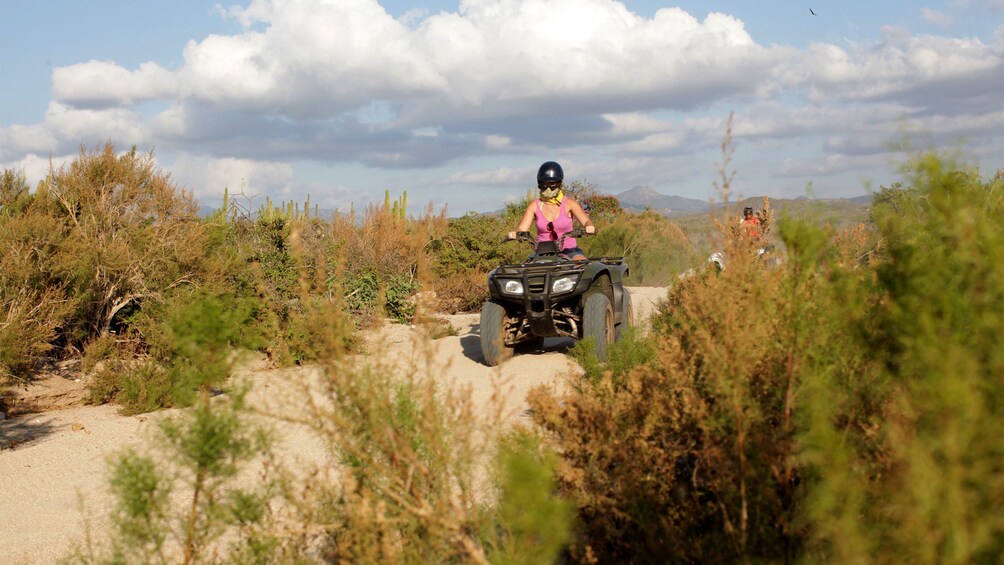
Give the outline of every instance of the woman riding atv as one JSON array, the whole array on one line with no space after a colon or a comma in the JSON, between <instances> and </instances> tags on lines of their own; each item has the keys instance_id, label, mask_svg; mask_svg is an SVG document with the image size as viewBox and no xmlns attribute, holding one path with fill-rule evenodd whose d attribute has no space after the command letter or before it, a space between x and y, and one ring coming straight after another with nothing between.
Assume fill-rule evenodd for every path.
<instances>
[{"instance_id":1,"label":"woman riding atv","mask_svg":"<svg viewBox=\"0 0 1004 565\"><path fill-rule=\"evenodd\" d=\"M540 193L540 197L529 204L525 211L516 231L508 233L509 239L516 239L519 232L527 232L533 222L537 227L537 242L552 241L558 242L563 235L573 231L573 218L579 222L588 234L595 234L595 228L588 216L579 203L563 194L563 170L557 162L549 161L540 166L537 175L537 182ZM572 260L586 260L585 255L574 238L566 237L560 252Z\"/></svg>"}]
</instances>

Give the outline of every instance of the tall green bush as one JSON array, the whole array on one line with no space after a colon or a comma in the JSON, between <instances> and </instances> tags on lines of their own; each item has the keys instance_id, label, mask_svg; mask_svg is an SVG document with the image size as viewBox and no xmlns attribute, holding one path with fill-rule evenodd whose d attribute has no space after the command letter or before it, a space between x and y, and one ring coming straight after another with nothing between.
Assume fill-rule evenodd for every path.
<instances>
[{"instance_id":1,"label":"tall green bush","mask_svg":"<svg viewBox=\"0 0 1004 565\"><path fill-rule=\"evenodd\" d=\"M65 238L49 269L56 281L65 281L80 298L76 317L68 329L70 342L80 344L90 338L108 333L117 314L137 301L156 299L158 293L177 285L189 283L196 271L205 235L196 215L195 202L191 195L175 185L169 176L157 170L153 155L140 155L135 149L119 155L109 143L93 151L82 150L78 158L54 173L47 181L47 196L58 205L58 219L65 225Z\"/></svg>"},{"instance_id":2,"label":"tall green bush","mask_svg":"<svg viewBox=\"0 0 1004 565\"><path fill-rule=\"evenodd\" d=\"M255 333L251 322L253 305L229 295L215 296L196 291L173 294L171 300L152 305L138 315L132 327L124 336L134 341L142 340L142 350L119 351L138 355L120 355L104 361L91 386L92 398L95 402L115 401L121 404L125 413L147 412L163 407L190 405L197 392L225 386L229 373L229 365L237 351L253 349L263 341L263 336Z\"/></svg>"},{"instance_id":3,"label":"tall green bush","mask_svg":"<svg viewBox=\"0 0 1004 565\"><path fill-rule=\"evenodd\" d=\"M194 202L189 195L175 187L168 176L155 170L152 155L142 156L133 151L118 156L110 143L92 152L82 151L80 157L47 178L33 196L31 204L19 212L25 219L52 223L53 249L45 264L38 265L45 278L31 281L38 285L67 285L72 292L81 294L79 320L72 321L81 339L107 332L116 313L129 304L175 284L183 283L199 250L202 232L194 215Z\"/></svg>"},{"instance_id":4,"label":"tall green bush","mask_svg":"<svg viewBox=\"0 0 1004 565\"><path fill-rule=\"evenodd\" d=\"M998 339L1004 324L1002 206L1001 180L987 181L928 154L910 162L910 183L879 194L873 207L877 233L859 227L833 231L808 218L781 218L778 231L789 253L786 264L770 269L755 259L748 241L727 232L729 269L703 272L678 284L657 311L652 338L656 356L640 365L610 366L598 377L595 367L562 396L539 389L531 400L535 419L558 444L560 489L574 500L584 529L570 552L575 559L627 562L768 560L850 562L996 562L1004 547L1004 518L994 510L1004 503L1004 449L994 425L1004 417L1004 371Z\"/></svg>"},{"instance_id":5,"label":"tall green bush","mask_svg":"<svg viewBox=\"0 0 1004 565\"><path fill-rule=\"evenodd\" d=\"M607 223L599 223L596 236L580 239L580 245L590 257L609 256L622 256L630 267L630 284L638 286L668 286L683 272L702 262L690 241L677 225L665 217L653 211L646 211L638 214L628 212L607 216Z\"/></svg>"},{"instance_id":6,"label":"tall green bush","mask_svg":"<svg viewBox=\"0 0 1004 565\"><path fill-rule=\"evenodd\" d=\"M432 270L435 276L434 290L442 297L441 302L445 310L454 312L478 310L488 297L487 273L500 265L522 261L531 252L526 245L505 241L507 233L515 229L518 218L512 219L512 215L523 212L512 205L509 213L500 216L472 213L449 220L442 237L430 240L429 250L432 256Z\"/></svg>"},{"instance_id":7,"label":"tall green bush","mask_svg":"<svg viewBox=\"0 0 1004 565\"><path fill-rule=\"evenodd\" d=\"M202 232L191 196L176 187L168 176L155 169L152 155L138 155L135 150L119 155L110 143L92 151L82 150L80 156L67 166L51 172L34 193L28 193L23 175L5 171L0 192L0 244L6 251L0 259L0 299L8 318L0 328L0 354L7 376L29 377L41 358L52 354L54 345L62 348L61 354L79 352L91 340L111 332L120 317L143 301L156 301L168 289L193 282L202 245Z\"/></svg>"},{"instance_id":8,"label":"tall green bush","mask_svg":"<svg viewBox=\"0 0 1004 565\"><path fill-rule=\"evenodd\" d=\"M870 264L875 297L869 317L856 320L861 354L880 369L874 381L821 379L820 388L807 398L812 425L805 434L806 459L815 463L820 483L809 495L809 514L816 525L817 541L834 561L856 560L964 563L997 561L1004 552L1004 519L997 510L1004 504L1004 448L994 428L1004 415L1004 355L998 341L1004 326L1004 236L998 220L1004 211L1004 186L999 179L988 181L930 153L912 159L908 166L910 185L885 189L877 195L872 210L882 245ZM871 421L848 422L841 412L878 412ZM853 424L864 441L833 441L847 435L841 428Z\"/></svg>"}]
</instances>

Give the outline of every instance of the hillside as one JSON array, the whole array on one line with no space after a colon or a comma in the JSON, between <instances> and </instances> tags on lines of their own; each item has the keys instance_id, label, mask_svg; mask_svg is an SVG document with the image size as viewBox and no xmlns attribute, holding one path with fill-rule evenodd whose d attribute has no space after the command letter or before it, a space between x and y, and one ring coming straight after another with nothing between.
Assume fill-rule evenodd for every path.
<instances>
[{"instance_id":1,"label":"hillside","mask_svg":"<svg viewBox=\"0 0 1004 565\"><path fill-rule=\"evenodd\" d=\"M672 215L689 214L708 211L710 207L709 203L705 201L672 195L665 195L645 186L636 186L628 190L614 195L620 202L623 207L630 210L641 210L650 209L666 215Z\"/></svg>"},{"instance_id":2,"label":"hillside","mask_svg":"<svg viewBox=\"0 0 1004 565\"><path fill-rule=\"evenodd\" d=\"M824 223L838 224L868 222L868 210L871 200L871 196L863 196L847 199L808 199L804 195L794 199L770 198L771 206L776 212L799 215L803 215L811 210ZM652 210L671 217L703 216L711 211L711 204L707 201L660 193L647 186L636 186L628 190L614 195L624 209L634 211ZM764 196L753 196L727 204L731 214L738 215L745 206L751 206L757 209L762 208Z\"/></svg>"}]
</instances>

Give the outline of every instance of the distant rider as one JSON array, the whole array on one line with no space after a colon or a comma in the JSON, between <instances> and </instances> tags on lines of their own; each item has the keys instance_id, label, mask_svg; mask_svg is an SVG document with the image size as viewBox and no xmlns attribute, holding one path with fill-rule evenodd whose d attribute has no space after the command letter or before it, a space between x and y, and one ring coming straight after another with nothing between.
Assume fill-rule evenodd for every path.
<instances>
[{"instance_id":1,"label":"distant rider","mask_svg":"<svg viewBox=\"0 0 1004 565\"><path fill-rule=\"evenodd\" d=\"M752 207L748 206L744 208L743 217L740 222L740 226L744 229L743 233L752 240L758 240L760 236L760 220L754 215L754 211Z\"/></svg>"},{"instance_id":2,"label":"distant rider","mask_svg":"<svg viewBox=\"0 0 1004 565\"><path fill-rule=\"evenodd\" d=\"M595 228L588 216L579 203L563 194L563 170L557 162L549 161L540 166L537 175L537 180L540 197L529 204L515 232L509 232L509 239L516 239L517 233L528 231L532 222L537 225L537 242L558 241L563 234L573 231L573 218L579 222L588 234L595 234ZM566 237L560 252L573 260L586 260L585 255L574 238Z\"/></svg>"}]
</instances>

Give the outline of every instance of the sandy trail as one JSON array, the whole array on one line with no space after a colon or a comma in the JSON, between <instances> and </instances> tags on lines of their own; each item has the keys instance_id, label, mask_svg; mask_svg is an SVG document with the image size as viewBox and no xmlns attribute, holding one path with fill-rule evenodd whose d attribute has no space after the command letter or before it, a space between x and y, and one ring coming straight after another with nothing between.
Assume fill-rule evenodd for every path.
<instances>
[{"instance_id":1,"label":"sandy trail","mask_svg":"<svg viewBox=\"0 0 1004 565\"><path fill-rule=\"evenodd\" d=\"M158 419L176 414L174 410L135 416L121 416L116 406L78 406L57 411L13 417L0 422L0 445L15 447L0 450L0 563L50 563L66 555L71 542L83 539L85 513L98 539L105 537L106 518L112 502L107 492L107 460L128 446L142 447L150 442ZM446 317L460 334L433 341L431 364L436 368L435 374L444 386L469 387L475 404L486 407L500 382L508 413L517 419L524 410L526 392L541 383L559 386L570 372L580 370L564 353L572 340L548 339L543 353L520 354L495 369L485 366L481 355L477 313ZM250 367L240 372L252 382L251 400L275 413L288 413L302 406L302 394L293 383L307 379L316 368L265 370ZM369 337L378 350L404 364L424 362L416 351L416 330L410 326L390 324ZM318 461L324 457L322 445L307 429L283 422L274 423L280 434L283 457ZM630 287L637 321L644 323L657 301L665 296L666 288Z\"/></svg>"}]
</instances>

